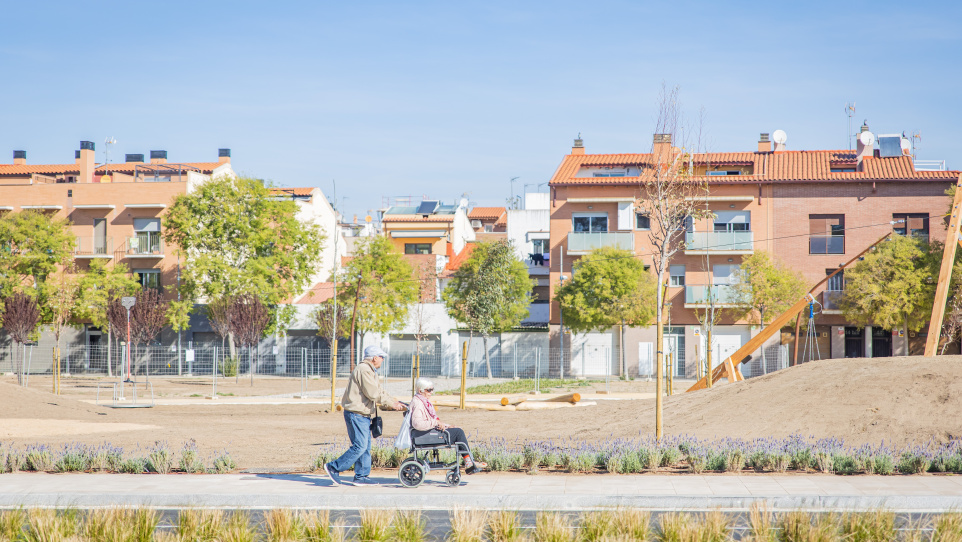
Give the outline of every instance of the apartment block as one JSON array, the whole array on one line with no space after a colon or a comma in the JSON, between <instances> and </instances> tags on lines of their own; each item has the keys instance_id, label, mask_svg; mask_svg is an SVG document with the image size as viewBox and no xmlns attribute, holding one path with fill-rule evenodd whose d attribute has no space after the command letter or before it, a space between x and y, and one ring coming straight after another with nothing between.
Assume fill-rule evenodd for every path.
<instances>
[{"instance_id":1,"label":"apartment block","mask_svg":"<svg viewBox=\"0 0 962 542\"><path fill-rule=\"evenodd\" d=\"M788 150L783 132L775 142L764 132L752 150L690 154L685 165L693 177L708 186L707 196L697 196L711 215L707 220L687 220L684 249L672 259L667 286L669 306L664 351L672 355L672 372L679 377L694 376L707 348L695 311L708 306L708 285L712 285L716 303L724 306L742 258L763 249L802 273L811 286L888 232L943 240L949 201L943 192L958 180L959 171L925 170L915 162L902 135L876 137L863 125L863 136L856 150ZM638 207L645 194L641 184L661 153L680 153L667 134L655 134L651 153L587 154L580 138L562 160L550 182L550 281L552 297L563 275L570 277L574 261L595 249L610 246L632 251L648 266L652 265L651 220ZM836 302L845 280L840 277L830 282L819 298L824 310L815 320L821 358L895 355L921 347L925 336L906 337L904 333L854 327L843 321ZM627 330L623 345L618 331L569 335L564 345L569 353L567 372L590 374L618 374L621 354L625 356L629 375L653 371L654 328ZM728 319L716 326L712 343L713 361L722 360L760 330L747 322ZM764 373L791 362L792 350L785 345L795 340L791 332L765 346L765 363L758 352L745 371L751 374ZM552 343L559 346L561 319L557 303L551 303Z\"/></svg>"}]
</instances>

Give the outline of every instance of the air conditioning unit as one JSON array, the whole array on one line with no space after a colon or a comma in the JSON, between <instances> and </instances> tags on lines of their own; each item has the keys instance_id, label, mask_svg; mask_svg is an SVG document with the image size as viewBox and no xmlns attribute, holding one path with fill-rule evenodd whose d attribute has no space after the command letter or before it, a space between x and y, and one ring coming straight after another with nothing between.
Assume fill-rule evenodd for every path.
<instances>
[{"instance_id":1,"label":"air conditioning unit","mask_svg":"<svg viewBox=\"0 0 962 542\"><path fill-rule=\"evenodd\" d=\"M479 220L471 220L471 226L476 229L481 227L482 225L481 221Z\"/></svg>"}]
</instances>

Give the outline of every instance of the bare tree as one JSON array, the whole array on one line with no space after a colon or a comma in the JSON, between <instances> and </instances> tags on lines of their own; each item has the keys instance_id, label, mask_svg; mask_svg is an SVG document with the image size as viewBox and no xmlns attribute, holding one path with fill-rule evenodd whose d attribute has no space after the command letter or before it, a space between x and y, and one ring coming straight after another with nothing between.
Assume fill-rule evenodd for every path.
<instances>
[{"instance_id":1,"label":"bare tree","mask_svg":"<svg viewBox=\"0 0 962 542\"><path fill-rule=\"evenodd\" d=\"M41 314L40 309L35 299L22 292L17 292L4 300L3 327L14 342L20 346L20 355L16 365L18 384L22 386L26 382L23 365L25 350L24 343L29 342L35 332L40 321Z\"/></svg>"},{"instance_id":2,"label":"bare tree","mask_svg":"<svg viewBox=\"0 0 962 542\"><path fill-rule=\"evenodd\" d=\"M420 375L421 343L427 338L431 319L426 307L427 303L436 303L438 298L438 270L434 261L422 262L415 266L415 271L420 289L420 300L412 307L411 320L415 338L415 349L412 359L411 373L412 377L412 396L416 391L414 389L416 380Z\"/></svg>"},{"instance_id":3,"label":"bare tree","mask_svg":"<svg viewBox=\"0 0 962 542\"><path fill-rule=\"evenodd\" d=\"M956 287L956 291L949 301L944 320L942 333L945 339L941 350L940 355L944 355L945 351L950 344L959 340L962 333L962 291ZM907 343L908 337L905 338Z\"/></svg>"},{"instance_id":4,"label":"bare tree","mask_svg":"<svg viewBox=\"0 0 962 542\"><path fill-rule=\"evenodd\" d=\"M61 338L64 331L74 317L78 310L77 301L79 297L78 282L75 277L76 269L71 263L67 263L59 272L55 281L50 281L54 289L48 297L48 302L50 306L50 325L55 337L56 345L54 354L53 381L53 392L59 394L61 351Z\"/></svg>"},{"instance_id":5,"label":"bare tree","mask_svg":"<svg viewBox=\"0 0 962 542\"><path fill-rule=\"evenodd\" d=\"M692 221L702 217L706 212L698 204L706 199L707 183L699 180L693 175L693 156L700 142L700 132L682 129L683 121L680 108L678 87L670 88L663 86L659 102L659 109L650 162L643 165L641 176L641 197L635 204L648 215L651 222L649 238L653 250L652 265L657 278L656 323L656 438L660 439L662 435L662 407L664 367L664 321L665 299L664 290L671 260L686 245L686 232ZM693 131L697 137L691 138Z\"/></svg>"},{"instance_id":6,"label":"bare tree","mask_svg":"<svg viewBox=\"0 0 962 542\"><path fill-rule=\"evenodd\" d=\"M253 385L254 362L253 347L258 344L269 322L270 314L268 309L257 296L249 294L242 294L234 298L231 320L231 327L233 335L237 338L242 346L246 346L249 350L251 385Z\"/></svg>"},{"instance_id":7,"label":"bare tree","mask_svg":"<svg viewBox=\"0 0 962 542\"><path fill-rule=\"evenodd\" d=\"M212 328L222 339L221 350L223 354L226 339L230 338L230 354L231 358L235 357L234 342L231 329L231 324L232 312L235 306L233 296L225 295L211 301L207 306L208 319Z\"/></svg>"},{"instance_id":8,"label":"bare tree","mask_svg":"<svg viewBox=\"0 0 962 542\"><path fill-rule=\"evenodd\" d=\"M149 345L157 336L167 322L167 311L169 303L158 290L151 288L144 288L135 295L136 299L135 305L130 309L130 326L131 330L130 339L133 346ZM145 348L141 354L142 361L146 362L145 358L147 349Z\"/></svg>"}]
</instances>

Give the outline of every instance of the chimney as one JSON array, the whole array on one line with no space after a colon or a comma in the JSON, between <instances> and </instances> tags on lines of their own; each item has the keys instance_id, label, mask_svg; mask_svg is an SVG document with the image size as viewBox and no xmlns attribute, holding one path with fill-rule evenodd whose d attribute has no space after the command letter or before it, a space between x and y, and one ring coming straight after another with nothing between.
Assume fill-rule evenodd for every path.
<instances>
[{"instance_id":1,"label":"chimney","mask_svg":"<svg viewBox=\"0 0 962 542\"><path fill-rule=\"evenodd\" d=\"M874 144L875 136L870 132L866 121L864 121L857 138L857 142L856 149L857 153L856 157L859 170L861 170L862 163L865 157L873 157L874 151Z\"/></svg>"},{"instance_id":2,"label":"chimney","mask_svg":"<svg viewBox=\"0 0 962 542\"><path fill-rule=\"evenodd\" d=\"M654 134L653 139L652 153L657 161L662 157L670 154L672 142L672 134Z\"/></svg>"},{"instance_id":3,"label":"chimney","mask_svg":"<svg viewBox=\"0 0 962 542\"><path fill-rule=\"evenodd\" d=\"M760 133L760 137L758 143L758 153L768 152L772 152L772 143L770 140L769 133Z\"/></svg>"},{"instance_id":4,"label":"chimney","mask_svg":"<svg viewBox=\"0 0 962 542\"><path fill-rule=\"evenodd\" d=\"M167 163L167 151L163 150L150 150L150 164L163 164Z\"/></svg>"},{"instance_id":5,"label":"chimney","mask_svg":"<svg viewBox=\"0 0 962 542\"><path fill-rule=\"evenodd\" d=\"M75 164L79 164L80 162L80 152L81 151L77 150L75 152Z\"/></svg>"},{"instance_id":6,"label":"chimney","mask_svg":"<svg viewBox=\"0 0 962 542\"><path fill-rule=\"evenodd\" d=\"M575 140L571 151L571 155L584 155L585 153L584 145L580 134L580 132Z\"/></svg>"},{"instance_id":7,"label":"chimney","mask_svg":"<svg viewBox=\"0 0 962 542\"><path fill-rule=\"evenodd\" d=\"M218 163L231 163L231 149L222 148L218 150Z\"/></svg>"},{"instance_id":8,"label":"chimney","mask_svg":"<svg viewBox=\"0 0 962 542\"><path fill-rule=\"evenodd\" d=\"M144 163L144 154L125 154L125 163Z\"/></svg>"},{"instance_id":9,"label":"chimney","mask_svg":"<svg viewBox=\"0 0 962 542\"><path fill-rule=\"evenodd\" d=\"M356 224L358 223L358 218L356 214L353 217L353 223Z\"/></svg>"},{"instance_id":10,"label":"chimney","mask_svg":"<svg viewBox=\"0 0 962 542\"><path fill-rule=\"evenodd\" d=\"M13 165L26 165L26 151L22 150L13 150Z\"/></svg>"},{"instance_id":11,"label":"chimney","mask_svg":"<svg viewBox=\"0 0 962 542\"><path fill-rule=\"evenodd\" d=\"M79 171L80 173L78 181L81 183L92 183L95 166L95 146L93 142L89 141L81 141L79 153Z\"/></svg>"}]
</instances>

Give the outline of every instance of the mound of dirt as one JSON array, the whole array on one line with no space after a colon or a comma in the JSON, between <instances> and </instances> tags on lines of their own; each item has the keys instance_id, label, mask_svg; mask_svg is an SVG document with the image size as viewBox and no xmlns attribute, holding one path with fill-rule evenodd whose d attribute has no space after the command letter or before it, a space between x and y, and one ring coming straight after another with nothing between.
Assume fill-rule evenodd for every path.
<instances>
[{"instance_id":1,"label":"mound of dirt","mask_svg":"<svg viewBox=\"0 0 962 542\"><path fill-rule=\"evenodd\" d=\"M34 389L26 388L8 383L0 382L0 417L4 418L27 419L71 419L89 421L104 421L98 418L102 416L106 409L97 406Z\"/></svg>"},{"instance_id":2,"label":"mound of dirt","mask_svg":"<svg viewBox=\"0 0 962 542\"><path fill-rule=\"evenodd\" d=\"M825 360L812 362L734 384L717 385L710 390L679 394L666 398L664 404L664 434L691 435L702 438L787 436L793 434L817 437L839 437L851 444L871 443L924 444L931 440L942 442L962 437L962 356L941 356L936 358L906 357ZM614 435L632 436L652 432L654 425L654 400L643 402L611 402L599 407L539 413L540 419L531 432L539 437L554 438L566 431L576 438L594 439Z\"/></svg>"}]
</instances>

